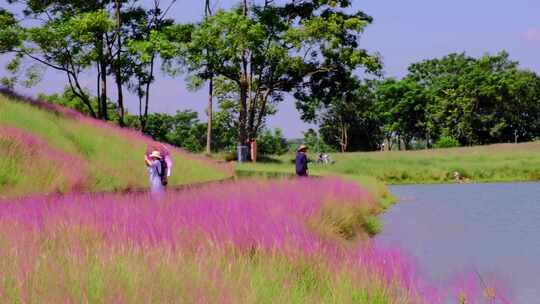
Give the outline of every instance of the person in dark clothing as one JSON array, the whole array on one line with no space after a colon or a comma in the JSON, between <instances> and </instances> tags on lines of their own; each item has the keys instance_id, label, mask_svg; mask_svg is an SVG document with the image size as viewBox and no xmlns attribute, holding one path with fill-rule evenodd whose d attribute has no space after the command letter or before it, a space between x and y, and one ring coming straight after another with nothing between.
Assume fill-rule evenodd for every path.
<instances>
[{"instance_id":1,"label":"person in dark clothing","mask_svg":"<svg viewBox=\"0 0 540 304\"><path fill-rule=\"evenodd\" d=\"M298 149L297 151L295 163L296 167L296 172L297 176L307 177L308 175L308 167L307 163L308 163L307 155L306 153L308 149L306 145L301 145Z\"/></svg>"}]
</instances>

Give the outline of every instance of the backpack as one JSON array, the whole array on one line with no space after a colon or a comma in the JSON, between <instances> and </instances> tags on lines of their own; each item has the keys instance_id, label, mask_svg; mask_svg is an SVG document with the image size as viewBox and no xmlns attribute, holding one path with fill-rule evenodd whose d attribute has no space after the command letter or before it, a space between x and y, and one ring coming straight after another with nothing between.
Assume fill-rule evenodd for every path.
<instances>
[{"instance_id":1,"label":"backpack","mask_svg":"<svg viewBox=\"0 0 540 304\"><path fill-rule=\"evenodd\" d=\"M167 162L164 160L159 160L160 164L160 170L159 174L161 181L162 185L165 186L168 184L168 171Z\"/></svg>"}]
</instances>

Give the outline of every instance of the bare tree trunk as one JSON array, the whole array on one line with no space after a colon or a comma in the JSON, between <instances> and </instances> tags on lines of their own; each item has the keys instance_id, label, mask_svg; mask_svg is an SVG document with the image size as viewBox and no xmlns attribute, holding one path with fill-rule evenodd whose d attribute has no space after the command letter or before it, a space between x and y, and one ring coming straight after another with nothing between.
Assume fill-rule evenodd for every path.
<instances>
[{"instance_id":1,"label":"bare tree trunk","mask_svg":"<svg viewBox=\"0 0 540 304\"><path fill-rule=\"evenodd\" d=\"M244 16L247 16L247 0L242 0L242 12Z\"/></svg>"},{"instance_id":2,"label":"bare tree trunk","mask_svg":"<svg viewBox=\"0 0 540 304\"><path fill-rule=\"evenodd\" d=\"M341 151L342 153L346 152L348 145L348 124L346 123L344 123L340 120L338 128L339 128L339 136L336 135L336 139L338 139L340 146Z\"/></svg>"},{"instance_id":3,"label":"bare tree trunk","mask_svg":"<svg viewBox=\"0 0 540 304\"><path fill-rule=\"evenodd\" d=\"M97 85L97 91L96 91L98 95L97 94L98 109L98 113L101 113L101 94L100 96L101 88L101 73L100 64L97 64L97 81L96 79Z\"/></svg>"},{"instance_id":4,"label":"bare tree trunk","mask_svg":"<svg viewBox=\"0 0 540 304\"><path fill-rule=\"evenodd\" d=\"M213 77L211 77L209 81L209 86L208 107L208 117L207 134L206 154L211 154L212 133L213 107Z\"/></svg>"},{"instance_id":5,"label":"bare tree trunk","mask_svg":"<svg viewBox=\"0 0 540 304\"><path fill-rule=\"evenodd\" d=\"M341 150L342 153L346 152L348 144L348 128L346 123L341 123L341 138L340 142Z\"/></svg>"},{"instance_id":6,"label":"bare tree trunk","mask_svg":"<svg viewBox=\"0 0 540 304\"><path fill-rule=\"evenodd\" d=\"M103 57L100 61L100 69L101 73L100 84L101 88L100 97L99 114L99 118L104 120L108 120L107 105L107 77L106 73L107 65L104 58Z\"/></svg>"},{"instance_id":7,"label":"bare tree trunk","mask_svg":"<svg viewBox=\"0 0 540 304\"><path fill-rule=\"evenodd\" d=\"M141 131L143 131L144 132L146 125L148 117L149 100L150 92L150 86L153 80L154 67L155 57L155 53L153 53L150 62L150 73L149 78L148 78L146 83L145 98L145 106L144 113L141 120Z\"/></svg>"},{"instance_id":8,"label":"bare tree trunk","mask_svg":"<svg viewBox=\"0 0 540 304\"><path fill-rule=\"evenodd\" d=\"M86 95L79 82L76 74L71 72L66 71L67 73L69 85L71 90L73 94L82 100L82 101L87 107L89 111L91 116L94 118L98 118L91 104L90 98Z\"/></svg>"},{"instance_id":9,"label":"bare tree trunk","mask_svg":"<svg viewBox=\"0 0 540 304\"><path fill-rule=\"evenodd\" d=\"M248 61L246 57L246 51L242 49L241 54L242 66L242 70L239 83L240 89L240 103L238 131L238 140L240 145L245 145L247 142L247 134L246 130L247 124L247 109L248 87ZM247 16L247 0L242 0L242 12L244 16Z\"/></svg>"},{"instance_id":10,"label":"bare tree trunk","mask_svg":"<svg viewBox=\"0 0 540 304\"><path fill-rule=\"evenodd\" d=\"M121 62L122 49L121 28L121 0L116 0L116 7L117 29L117 54L115 72L115 77L117 89L118 99L118 122L121 127L125 126L124 117L123 88L122 87Z\"/></svg>"},{"instance_id":11,"label":"bare tree trunk","mask_svg":"<svg viewBox=\"0 0 540 304\"><path fill-rule=\"evenodd\" d=\"M139 116L140 130L143 134L144 133L143 120L143 111L142 113L143 95L141 87L143 86L140 75L138 78L138 92L137 92L139 104Z\"/></svg>"},{"instance_id":12,"label":"bare tree trunk","mask_svg":"<svg viewBox=\"0 0 540 304\"><path fill-rule=\"evenodd\" d=\"M239 113L238 136L238 140L240 145L245 145L247 142L247 134L246 130L247 116L247 80L245 79L246 75L242 74L240 81L240 106Z\"/></svg>"},{"instance_id":13,"label":"bare tree trunk","mask_svg":"<svg viewBox=\"0 0 540 304\"><path fill-rule=\"evenodd\" d=\"M213 110L213 74L210 75L209 84L208 107L207 112L208 119L207 126L207 135L206 152L209 156L211 154L212 138L212 132ZM211 15L210 0L205 0L205 20Z\"/></svg>"}]
</instances>

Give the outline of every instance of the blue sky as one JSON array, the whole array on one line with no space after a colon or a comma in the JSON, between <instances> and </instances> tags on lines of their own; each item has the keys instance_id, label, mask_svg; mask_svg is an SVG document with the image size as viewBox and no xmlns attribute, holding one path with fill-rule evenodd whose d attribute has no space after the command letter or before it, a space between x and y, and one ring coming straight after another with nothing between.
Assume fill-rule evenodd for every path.
<instances>
[{"instance_id":1,"label":"blue sky","mask_svg":"<svg viewBox=\"0 0 540 304\"><path fill-rule=\"evenodd\" d=\"M520 62L522 67L540 73L540 0L522 0L507 1L499 0L464 0L444 1L422 0L395 1L373 0L355 0L353 9L361 9L375 18L374 23L366 29L361 46L373 52L377 52L383 57L385 76L400 77L404 75L409 64L425 59L443 56L453 52L464 52L475 56L507 50L510 54L511 58ZM159 75L153 89L151 111L173 113L177 110L194 109L205 119L204 108L206 104L205 91L195 92L186 91L182 76L174 79L163 75ZM280 106L278 114L269 120L269 127L280 127L288 138L299 137L310 125L301 122L292 100L288 100ZM195 21L201 14L203 7L203 0L179 0L169 15L178 21ZM48 70L42 83L31 89L17 88L28 94L43 92L49 93L61 91L66 82L64 75ZM90 89L94 89L95 75L89 72L84 75L84 81ZM136 113L137 103L135 96L128 96L127 103L131 113ZM237 1L219 0L215 7L226 8L237 3ZM0 64L4 65L8 59L0 56ZM0 7L9 7L4 0L0 0ZM4 70L0 70L0 75L6 74Z\"/></svg>"}]
</instances>

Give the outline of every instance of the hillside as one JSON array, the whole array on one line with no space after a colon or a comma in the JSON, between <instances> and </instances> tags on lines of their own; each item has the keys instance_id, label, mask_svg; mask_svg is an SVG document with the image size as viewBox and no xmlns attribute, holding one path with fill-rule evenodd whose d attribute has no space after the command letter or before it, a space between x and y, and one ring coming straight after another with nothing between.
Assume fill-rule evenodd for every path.
<instances>
[{"instance_id":1,"label":"hillside","mask_svg":"<svg viewBox=\"0 0 540 304\"><path fill-rule=\"evenodd\" d=\"M88 118L70 110L48 104L0 95L0 179L0 198L60 192L64 193L72 191L113 191L147 187L148 178L143 156L148 146L158 144L135 131L122 129L107 123ZM174 186L223 179L232 176L231 169L200 157L195 156L173 147L169 147L174 162L173 173L170 179L170 185Z\"/></svg>"},{"instance_id":2,"label":"hillside","mask_svg":"<svg viewBox=\"0 0 540 304\"><path fill-rule=\"evenodd\" d=\"M468 181L475 182L535 181L540 180L540 142L532 142L516 144L501 144L471 147L410 151L374 152L338 153L331 153L330 156L334 163L330 165L319 165L312 163L309 170L314 174L318 175L337 174L351 176L370 176L386 183L393 184L445 183L454 182L453 173L457 172ZM279 158L277 163L243 165L237 169L242 174L257 174L263 172L287 172L292 174L294 169L292 162L294 155L289 154ZM315 153L310 153L311 160L316 157Z\"/></svg>"}]
</instances>

